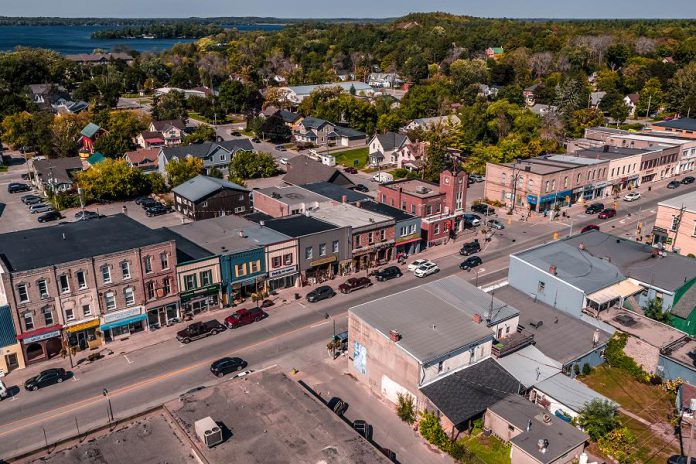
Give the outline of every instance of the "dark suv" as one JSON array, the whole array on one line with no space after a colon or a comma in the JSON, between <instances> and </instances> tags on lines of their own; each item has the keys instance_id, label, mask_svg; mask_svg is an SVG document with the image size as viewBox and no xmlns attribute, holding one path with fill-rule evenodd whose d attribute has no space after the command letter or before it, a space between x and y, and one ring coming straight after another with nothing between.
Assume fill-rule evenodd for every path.
<instances>
[{"instance_id":1,"label":"dark suv","mask_svg":"<svg viewBox=\"0 0 696 464\"><path fill-rule=\"evenodd\" d=\"M29 185L22 183L10 183L8 186L8 193L15 193L31 191L31 187Z\"/></svg>"},{"instance_id":2,"label":"dark suv","mask_svg":"<svg viewBox=\"0 0 696 464\"><path fill-rule=\"evenodd\" d=\"M210 369L213 374L219 377L223 377L226 374L243 369L247 366L247 362L237 357L226 357L218 360L212 363Z\"/></svg>"},{"instance_id":3,"label":"dark suv","mask_svg":"<svg viewBox=\"0 0 696 464\"><path fill-rule=\"evenodd\" d=\"M589 205L588 205L585 211L586 214L597 214L603 211L604 209L604 204L600 203L594 203Z\"/></svg>"},{"instance_id":4,"label":"dark suv","mask_svg":"<svg viewBox=\"0 0 696 464\"><path fill-rule=\"evenodd\" d=\"M471 210L477 213L489 216L491 215L495 215L496 211L496 210L488 205L483 203L472 205Z\"/></svg>"},{"instance_id":5,"label":"dark suv","mask_svg":"<svg viewBox=\"0 0 696 464\"><path fill-rule=\"evenodd\" d=\"M390 266L385 268L381 269L375 273L375 277L379 282L389 280L400 277L403 275L401 270L396 266Z\"/></svg>"},{"instance_id":6,"label":"dark suv","mask_svg":"<svg viewBox=\"0 0 696 464\"><path fill-rule=\"evenodd\" d=\"M321 286L306 295L306 297L308 302L315 302L323 300L329 298L331 298L337 294L331 287L327 286Z\"/></svg>"},{"instance_id":7,"label":"dark suv","mask_svg":"<svg viewBox=\"0 0 696 464\"><path fill-rule=\"evenodd\" d=\"M251 308L249 309L239 309L225 319L225 325L229 328L235 328L256 322L268 316L261 308Z\"/></svg>"},{"instance_id":8,"label":"dark suv","mask_svg":"<svg viewBox=\"0 0 696 464\"><path fill-rule=\"evenodd\" d=\"M467 256L481 251L481 246L477 238L473 242L464 243L462 247L459 251L460 255Z\"/></svg>"}]
</instances>

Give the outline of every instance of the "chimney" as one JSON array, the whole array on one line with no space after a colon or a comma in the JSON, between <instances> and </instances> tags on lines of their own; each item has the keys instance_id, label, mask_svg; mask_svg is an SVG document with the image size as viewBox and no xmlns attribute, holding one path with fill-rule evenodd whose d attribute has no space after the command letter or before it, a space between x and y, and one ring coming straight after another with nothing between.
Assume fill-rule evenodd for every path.
<instances>
[{"instance_id":1,"label":"chimney","mask_svg":"<svg viewBox=\"0 0 696 464\"><path fill-rule=\"evenodd\" d=\"M62 234L62 239L65 240L66 240L66 236L64 232Z\"/></svg>"},{"instance_id":2,"label":"chimney","mask_svg":"<svg viewBox=\"0 0 696 464\"><path fill-rule=\"evenodd\" d=\"M397 342L401 340L401 334L396 330L393 329L389 331L389 337L391 341L396 342Z\"/></svg>"},{"instance_id":3,"label":"chimney","mask_svg":"<svg viewBox=\"0 0 696 464\"><path fill-rule=\"evenodd\" d=\"M533 423L531 419L529 419L527 424L526 431L529 432L531 430L532 426Z\"/></svg>"},{"instance_id":4,"label":"chimney","mask_svg":"<svg viewBox=\"0 0 696 464\"><path fill-rule=\"evenodd\" d=\"M475 323L480 324L482 321L482 316L478 313L477 313L473 315L472 319Z\"/></svg>"},{"instance_id":5,"label":"chimney","mask_svg":"<svg viewBox=\"0 0 696 464\"><path fill-rule=\"evenodd\" d=\"M360 203L359 201L355 203L355 206L358 208L362 207L361 206L361 201Z\"/></svg>"},{"instance_id":6,"label":"chimney","mask_svg":"<svg viewBox=\"0 0 696 464\"><path fill-rule=\"evenodd\" d=\"M343 195L341 199L342 199L342 203L345 203L343 204L347 203L347 195Z\"/></svg>"},{"instance_id":7,"label":"chimney","mask_svg":"<svg viewBox=\"0 0 696 464\"><path fill-rule=\"evenodd\" d=\"M547 439L539 439L538 442L538 448L541 453L544 454L546 453L549 443Z\"/></svg>"},{"instance_id":8,"label":"chimney","mask_svg":"<svg viewBox=\"0 0 696 464\"><path fill-rule=\"evenodd\" d=\"M555 265L551 265L550 267L549 265L549 273L553 275L557 275L557 267Z\"/></svg>"},{"instance_id":9,"label":"chimney","mask_svg":"<svg viewBox=\"0 0 696 464\"><path fill-rule=\"evenodd\" d=\"M579 250L584 251L586 248L585 244L583 243L585 242L581 242L578 246Z\"/></svg>"}]
</instances>

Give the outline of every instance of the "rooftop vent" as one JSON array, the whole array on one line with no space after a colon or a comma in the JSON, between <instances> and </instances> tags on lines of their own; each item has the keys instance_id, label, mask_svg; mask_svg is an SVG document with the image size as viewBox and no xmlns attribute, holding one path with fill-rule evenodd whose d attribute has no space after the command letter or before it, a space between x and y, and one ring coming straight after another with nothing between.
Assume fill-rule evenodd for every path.
<instances>
[{"instance_id":1,"label":"rooftop vent","mask_svg":"<svg viewBox=\"0 0 696 464\"><path fill-rule=\"evenodd\" d=\"M259 225L263 227L264 225L265 227L265 221L261 220L260 222L259 220Z\"/></svg>"},{"instance_id":2,"label":"rooftop vent","mask_svg":"<svg viewBox=\"0 0 696 464\"><path fill-rule=\"evenodd\" d=\"M428 187L424 186L419 186L416 188L416 192L420 194L426 194L430 192L430 190Z\"/></svg>"},{"instance_id":3,"label":"rooftop vent","mask_svg":"<svg viewBox=\"0 0 696 464\"><path fill-rule=\"evenodd\" d=\"M472 320L476 323L480 324L482 321L482 316L478 313L477 313L473 315Z\"/></svg>"},{"instance_id":4,"label":"rooftop vent","mask_svg":"<svg viewBox=\"0 0 696 464\"><path fill-rule=\"evenodd\" d=\"M528 165L524 167L524 170L527 172L531 172L531 166Z\"/></svg>"},{"instance_id":5,"label":"rooftop vent","mask_svg":"<svg viewBox=\"0 0 696 464\"><path fill-rule=\"evenodd\" d=\"M586 248L586 244L585 246L584 242L582 242L578 245L578 249L582 251L584 251Z\"/></svg>"},{"instance_id":6,"label":"rooftop vent","mask_svg":"<svg viewBox=\"0 0 696 464\"><path fill-rule=\"evenodd\" d=\"M555 265L551 265L550 267L549 265L549 273L553 275L557 275L557 267Z\"/></svg>"},{"instance_id":7,"label":"rooftop vent","mask_svg":"<svg viewBox=\"0 0 696 464\"><path fill-rule=\"evenodd\" d=\"M551 423L551 418L549 414L548 413L544 413L542 419L543 423L547 424Z\"/></svg>"},{"instance_id":8,"label":"rooftop vent","mask_svg":"<svg viewBox=\"0 0 696 464\"><path fill-rule=\"evenodd\" d=\"M547 450L549 443L550 442L546 439L539 439L538 442L538 448L541 453L544 454Z\"/></svg>"},{"instance_id":9,"label":"rooftop vent","mask_svg":"<svg viewBox=\"0 0 696 464\"><path fill-rule=\"evenodd\" d=\"M389 337L391 341L396 342L400 341L401 339L402 338L400 333L396 330L393 329L389 331Z\"/></svg>"},{"instance_id":10,"label":"rooftop vent","mask_svg":"<svg viewBox=\"0 0 696 464\"><path fill-rule=\"evenodd\" d=\"M277 199L283 198L282 197L279 193L275 192L272 193L272 198Z\"/></svg>"}]
</instances>

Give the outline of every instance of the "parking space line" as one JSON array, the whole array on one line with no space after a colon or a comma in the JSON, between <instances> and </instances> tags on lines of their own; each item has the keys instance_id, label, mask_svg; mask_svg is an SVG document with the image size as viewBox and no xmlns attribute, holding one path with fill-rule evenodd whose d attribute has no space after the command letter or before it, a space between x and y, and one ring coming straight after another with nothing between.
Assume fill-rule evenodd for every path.
<instances>
[{"instance_id":1,"label":"parking space line","mask_svg":"<svg viewBox=\"0 0 696 464\"><path fill-rule=\"evenodd\" d=\"M128 364L132 364L135 362L131 361L125 354L123 356L128 363Z\"/></svg>"}]
</instances>

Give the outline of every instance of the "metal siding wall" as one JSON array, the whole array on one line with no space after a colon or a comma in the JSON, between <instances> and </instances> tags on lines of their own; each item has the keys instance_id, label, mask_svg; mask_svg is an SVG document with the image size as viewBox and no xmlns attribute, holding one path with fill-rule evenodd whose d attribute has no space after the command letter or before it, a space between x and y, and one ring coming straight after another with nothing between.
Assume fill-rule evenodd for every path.
<instances>
[{"instance_id":1,"label":"metal siding wall","mask_svg":"<svg viewBox=\"0 0 696 464\"><path fill-rule=\"evenodd\" d=\"M17 343L15 329L10 307L6 305L1 307L0 308L0 347L8 346Z\"/></svg>"},{"instance_id":2,"label":"metal siding wall","mask_svg":"<svg viewBox=\"0 0 696 464\"><path fill-rule=\"evenodd\" d=\"M672 360L660 355L659 359L658 366L662 368L661 376L665 379L669 380L673 380L677 378L680 378L693 385L696 384L696 370L687 367Z\"/></svg>"}]
</instances>

